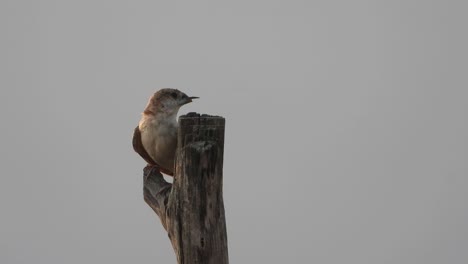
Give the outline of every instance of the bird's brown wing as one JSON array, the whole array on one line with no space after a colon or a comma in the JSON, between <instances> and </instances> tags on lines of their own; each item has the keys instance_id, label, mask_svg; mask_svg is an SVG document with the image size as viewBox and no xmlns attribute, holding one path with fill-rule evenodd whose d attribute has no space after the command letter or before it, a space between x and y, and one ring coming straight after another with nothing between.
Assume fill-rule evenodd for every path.
<instances>
[{"instance_id":1,"label":"bird's brown wing","mask_svg":"<svg viewBox=\"0 0 468 264\"><path fill-rule=\"evenodd\" d=\"M168 175L173 176L173 173L166 169L162 167L151 158L151 157L145 149L142 143L141 138L141 133L138 126L137 126L134 131L133 138L133 142L132 140L134 150L150 165L156 166L159 167L160 171Z\"/></svg>"},{"instance_id":2,"label":"bird's brown wing","mask_svg":"<svg viewBox=\"0 0 468 264\"><path fill-rule=\"evenodd\" d=\"M148 164L152 165L156 165L156 163L150 156L145 149L142 143L141 137L141 133L138 126L137 126L134 131L133 138L133 147L136 153L137 152Z\"/></svg>"}]
</instances>

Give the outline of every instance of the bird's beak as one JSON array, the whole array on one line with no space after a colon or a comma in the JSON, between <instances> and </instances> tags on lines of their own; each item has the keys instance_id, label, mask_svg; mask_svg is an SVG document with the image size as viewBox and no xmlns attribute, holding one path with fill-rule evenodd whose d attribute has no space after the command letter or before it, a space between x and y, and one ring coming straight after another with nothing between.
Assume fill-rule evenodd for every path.
<instances>
[{"instance_id":1,"label":"bird's beak","mask_svg":"<svg viewBox=\"0 0 468 264\"><path fill-rule=\"evenodd\" d=\"M187 97L186 102L183 104L186 104L192 102L193 99L197 99L200 97Z\"/></svg>"}]
</instances>

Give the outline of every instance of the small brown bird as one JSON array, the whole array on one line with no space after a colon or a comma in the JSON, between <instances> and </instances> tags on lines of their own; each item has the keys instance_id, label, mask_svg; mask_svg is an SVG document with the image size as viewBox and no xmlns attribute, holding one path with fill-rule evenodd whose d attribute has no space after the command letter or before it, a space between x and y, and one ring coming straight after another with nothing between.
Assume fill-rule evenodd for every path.
<instances>
[{"instance_id":1,"label":"small brown bird","mask_svg":"<svg viewBox=\"0 0 468 264\"><path fill-rule=\"evenodd\" d=\"M198 97L190 97L177 89L165 88L158 91L152 95L143 113L138 126L135 128L133 138L133 149L150 165L154 165L159 167L160 171L168 175L173 176L174 172L174 168L175 154L177 146L177 138L178 124L176 119L178 111L181 106L191 102Z\"/></svg>"}]
</instances>

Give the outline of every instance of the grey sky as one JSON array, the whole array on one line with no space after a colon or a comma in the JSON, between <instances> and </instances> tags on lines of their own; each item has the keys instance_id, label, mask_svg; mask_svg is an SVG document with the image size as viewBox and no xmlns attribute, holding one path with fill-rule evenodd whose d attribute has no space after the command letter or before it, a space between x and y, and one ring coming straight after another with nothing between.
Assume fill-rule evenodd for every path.
<instances>
[{"instance_id":1,"label":"grey sky","mask_svg":"<svg viewBox=\"0 0 468 264\"><path fill-rule=\"evenodd\" d=\"M202 99L181 108L181 113L192 111L220 115L227 118L224 175L224 185L230 259L231 263L376 263L409 264L468 263L468 165L467 72L468 68L466 3L461 1L209 1L14 1L0 1L0 116L2 123L0 142L0 264L36 263L176 263L169 240L158 219L142 199L142 169L145 163L131 148L131 136L149 96L158 88L174 87Z\"/></svg>"}]
</instances>

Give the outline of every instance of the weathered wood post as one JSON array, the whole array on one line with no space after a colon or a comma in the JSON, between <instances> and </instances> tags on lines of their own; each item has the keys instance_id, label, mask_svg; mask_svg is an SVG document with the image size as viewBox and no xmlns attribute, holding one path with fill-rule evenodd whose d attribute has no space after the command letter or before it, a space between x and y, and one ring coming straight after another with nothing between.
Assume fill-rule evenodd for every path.
<instances>
[{"instance_id":1,"label":"weathered wood post","mask_svg":"<svg viewBox=\"0 0 468 264\"><path fill-rule=\"evenodd\" d=\"M175 174L173 184L167 183L157 169L149 166L144 169L144 197L146 202L158 215L162 224L167 231L176 255L179 264L228 264L228 254L226 227L222 189L223 185L223 160L225 119L221 117L190 113L179 118L178 145Z\"/></svg>"}]
</instances>

